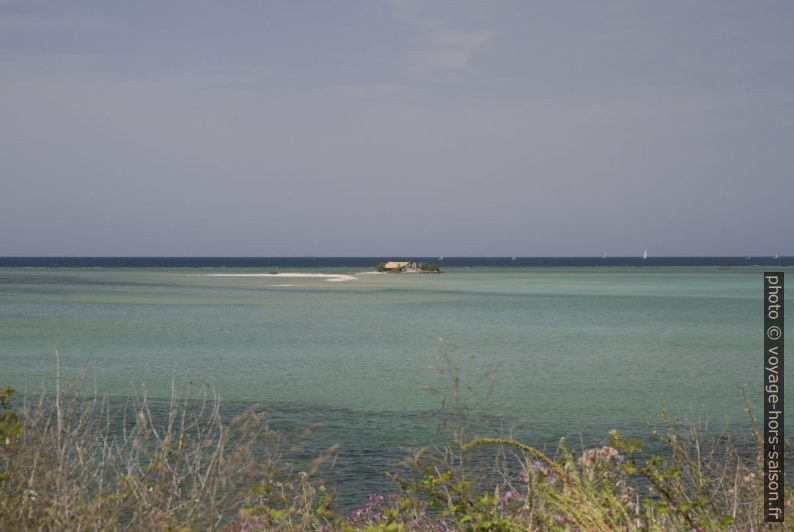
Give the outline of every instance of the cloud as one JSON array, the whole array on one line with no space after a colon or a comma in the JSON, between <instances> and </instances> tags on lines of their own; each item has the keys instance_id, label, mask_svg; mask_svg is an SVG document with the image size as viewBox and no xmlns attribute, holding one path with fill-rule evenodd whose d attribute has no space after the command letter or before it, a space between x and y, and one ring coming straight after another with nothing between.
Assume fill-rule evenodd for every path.
<instances>
[{"instance_id":1,"label":"cloud","mask_svg":"<svg viewBox=\"0 0 794 532\"><path fill-rule=\"evenodd\" d=\"M456 29L456 24L452 23L448 17L439 17L438 13L427 9L428 4L415 0L390 0L393 11L398 18L414 26L418 26L425 35L423 40L429 45L425 51L412 55L411 62L415 70L423 71L446 70L461 70L469 68L470 60L476 52L488 44L496 32L489 29Z\"/></svg>"},{"instance_id":2,"label":"cloud","mask_svg":"<svg viewBox=\"0 0 794 532\"><path fill-rule=\"evenodd\" d=\"M431 31L430 36L432 47L429 51L417 59L418 66L425 70L446 69L463 69L468 68L471 57L480 49L489 43L494 34L492 30L458 30L443 29Z\"/></svg>"}]
</instances>

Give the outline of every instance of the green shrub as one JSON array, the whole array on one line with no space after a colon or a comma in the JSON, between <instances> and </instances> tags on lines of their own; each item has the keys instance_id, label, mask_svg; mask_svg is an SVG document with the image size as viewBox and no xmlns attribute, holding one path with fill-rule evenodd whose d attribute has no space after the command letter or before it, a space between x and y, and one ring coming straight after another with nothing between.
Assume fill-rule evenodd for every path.
<instances>
[{"instance_id":1,"label":"green shrub","mask_svg":"<svg viewBox=\"0 0 794 532\"><path fill-rule=\"evenodd\" d=\"M97 397L83 398L78 385L65 392L25 399L16 410L11 404L12 388L0 391L0 530L302 530L313 529L336 530L742 530L763 528L761 441L750 412L749 451L740 437L715 433L699 423L685 423L660 412L658 427L651 426L651 439L662 445L652 454L641 440L613 431L608 445L573 452L562 439L554 456L510 438L478 438L437 449L423 449L406 458L403 473L392 475L397 492L389 495L371 494L367 503L344 516L333 508L334 497L317 478L336 452L333 446L300 469L288 459L295 443L270 428L262 412L254 407L227 422L222 419L217 399L194 405L175 393L167 416L155 418L145 401L117 412ZM457 366L448 359L439 367L456 383L462 379ZM120 416L124 432L111 431L111 418ZM786 519L794 519L792 502L786 502ZM457 410L462 399L455 394L452 404Z\"/></svg>"}]
</instances>

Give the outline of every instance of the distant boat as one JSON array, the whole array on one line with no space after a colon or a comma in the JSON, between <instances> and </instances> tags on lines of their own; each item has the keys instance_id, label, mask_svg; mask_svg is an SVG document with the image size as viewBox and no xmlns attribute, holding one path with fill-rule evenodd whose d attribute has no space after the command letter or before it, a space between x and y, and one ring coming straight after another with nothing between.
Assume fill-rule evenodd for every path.
<instances>
[{"instance_id":1,"label":"distant boat","mask_svg":"<svg viewBox=\"0 0 794 532\"><path fill-rule=\"evenodd\" d=\"M643 260L646 260L647 258L647 249L645 249L643 255Z\"/></svg>"},{"instance_id":2,"label":"distant boat","mask_svg":"<svg viewBox=\"0 0 794 532\"><path fill-rule=\"evenodd\" d=\"M439 256L438 260L441 261L445 260L444 259L444 256Z\"/></svg>"},{"instance_id":3,"label":"distant boat","mask_svg":"<svg viewBox=\"0 0 794 532\"><path fill-rule=\"evenodd\" d=\"M605 251L603 255L602 259L607 259L608 255L606 251Z\"/></svg>"},{"instance_id":4,"label":"distant boat","mask_svg":"<svg viewBox=\"0 0 794 532\"><path fill-rule=\"evenodd\" d=\"M513 256L511 260L515 261L517 258L516 256Z\"/></svg>"},{"instance_id":5,"label":"distant boat","mask_svg":"<svg viewBox=\"0 0 794 532\"><path fill-rule=\"evenodd\" d=\"M749 256L745 257L745 260L751 260L752 258L752 256Z\"/></svg>"},{"instance_id":6,"label":"distant boat","mask_svg":"<svg viewBox=\"0 0 794 532\"><path fill-rule=\"evenodd\" d=\"M776 255L774 256L774 260L778 260L780 258L779 251L779 247L776 251Z\"/></svg>"}]
</instances>

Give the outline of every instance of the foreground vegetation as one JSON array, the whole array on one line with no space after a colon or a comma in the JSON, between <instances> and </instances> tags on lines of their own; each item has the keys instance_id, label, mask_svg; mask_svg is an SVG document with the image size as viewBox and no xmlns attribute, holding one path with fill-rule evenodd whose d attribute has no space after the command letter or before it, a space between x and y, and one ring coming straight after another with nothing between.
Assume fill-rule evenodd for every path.
<instances>
[{"instance_id":1,"label":"foreground vegetation","mask_svg":"<svg viewBox=\"0 0 794 532\"><path fill-rule=\"evenodd\" d=\"M749 448L741 438L704 432L698 424L682 424L662 413L650 439L661 444L659 453L648 453L640 441L612 431L608 446L573 451L562 440L554 457L511 439L485 438L466 440L459 436L448 448L418 451L393 473L394 494L373 494L352 512L341 514L333 509L334 496L319 482L323 469L331 466L334 447L311 460L296 461L294 441L270 428L262 412L254 408L226 422L216 401L209 400L197 406L174 394L168 412L154 413L146 401L116 412L98 397L83 398L78 388L11 404L12 388L0 392L0 530L281 530L670 530L763 529L760 439L750 414ZM791 503L786 504L786 521L794 522Z\"/></svg>"}]
</instances>

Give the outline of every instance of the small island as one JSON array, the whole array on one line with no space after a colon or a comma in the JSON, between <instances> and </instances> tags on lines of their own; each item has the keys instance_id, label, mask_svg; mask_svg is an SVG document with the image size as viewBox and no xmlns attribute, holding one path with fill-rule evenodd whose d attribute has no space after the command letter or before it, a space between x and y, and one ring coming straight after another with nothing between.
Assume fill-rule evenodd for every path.
<instances>
[{"instance_id":1,"label":"small island","mask_svg":"<svg viewBox=\"0 0 794 532\"><path fill-rule=\"evenodd\" d=\"M377 271L387 273L441 273L439 266L435 264L427 264L419 262L397 261L381 262L377 267Z\"/></svg>"}]
</instances>

